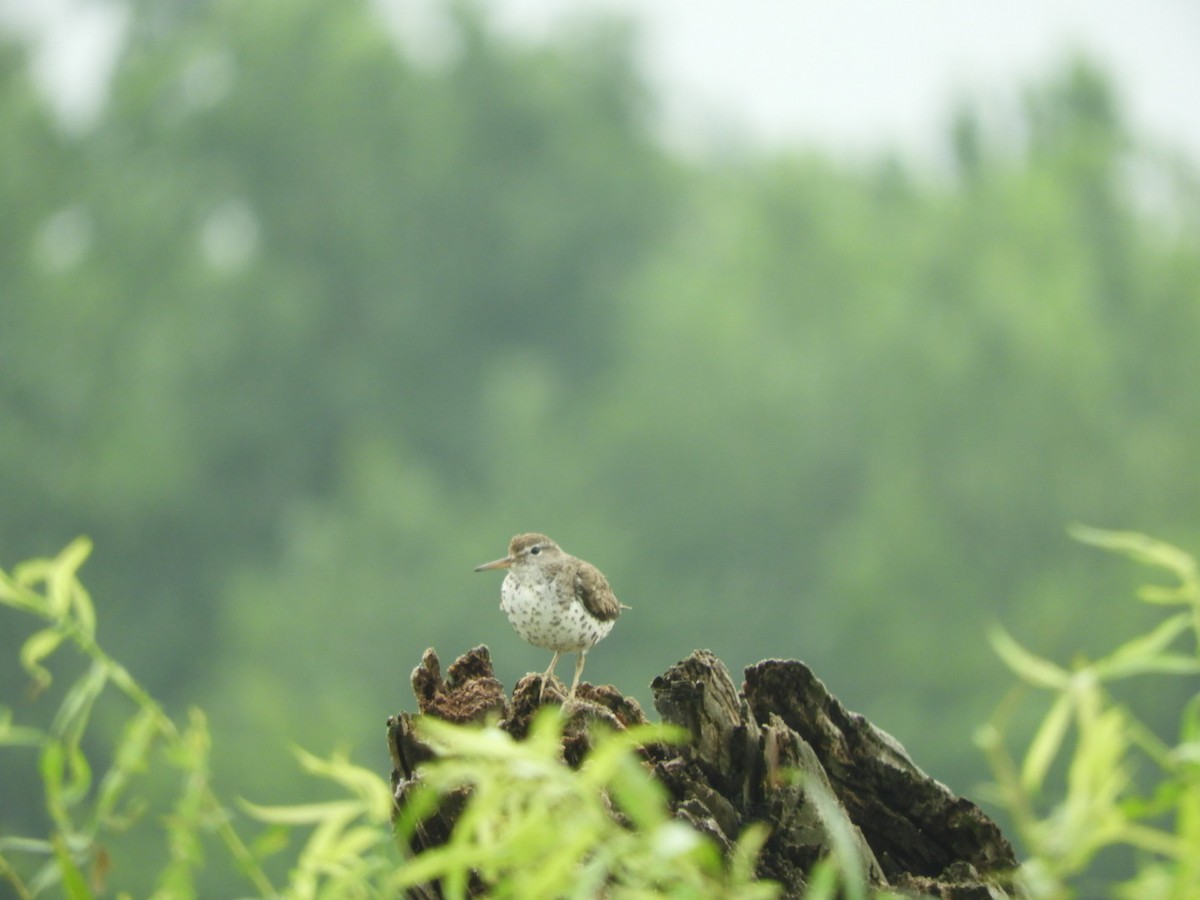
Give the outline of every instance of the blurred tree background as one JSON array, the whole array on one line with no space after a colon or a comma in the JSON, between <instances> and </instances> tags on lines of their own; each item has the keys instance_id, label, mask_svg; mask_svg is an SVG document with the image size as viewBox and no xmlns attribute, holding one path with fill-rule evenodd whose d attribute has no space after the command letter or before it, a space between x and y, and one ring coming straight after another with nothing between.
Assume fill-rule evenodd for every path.
<instances>
[{"instance_id":1,"label":"blurred tree background","mask_svg":"<svg viewBox=\"0 0 1200 900\"><path fill-rule=\"evenodd\" d=\"M857 165L802 151L681 157L663 144L624 26L597 20L538 44L501 38L474 4L446 6L442 53L413 54L365 1L288 3L137 3L103 114L83 133L64 131L29 77L26 46L10 35L0 49L0 565L55 552L81 532L97 542L85 576L101 611L101 640L161 697L209 711L222 784L262 802L292 801L305 790L285 748L351 746L357 760L385 771L384 717L412 704L407 675L427 645L447 659L486 642L507 685L549 660L516 637L498 609L499 578L472 574L518 531L543 530L604 569L631 610L591 658L586 675L649 701L649 680L696 647L711 647L733 670L771 655L806 659L847 704L895 734L933 775L968 793L986 769L970 738L1011 681L982 636L998 618L1034 651L1059 658L1112 646L1153 616L1129 604L1121 567L1069 542L1068 523L1139 529L1200 549L1200 352L1200 195L1194 170L1128 133L1114 88L1098 66L1072 59L1025 91L1022 119L1009 122L970 102L946 118L951 172L930 175L893 158ZM37 816L38 793L0 759L0 833ZM19 699L24 684L14 659L26 624L0 612L0 691Z\"/></svg>"}]
</instances>

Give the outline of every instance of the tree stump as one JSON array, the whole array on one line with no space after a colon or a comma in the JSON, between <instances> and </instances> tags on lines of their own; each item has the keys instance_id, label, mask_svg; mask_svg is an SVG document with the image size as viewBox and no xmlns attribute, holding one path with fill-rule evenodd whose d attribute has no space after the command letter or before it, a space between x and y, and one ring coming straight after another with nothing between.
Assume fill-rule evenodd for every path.
<instances>
[{"instance_id":1,"label":"tree stump","mask_svg":"<svg viewBox=\"0 0 1200 900\"><path fill-rule=\"evenodd\" d=\"M956 900L997 900L1008 896L1004 885L1017 864L1013 849L996 824L976 806L922 772L893 737L844 707L804 663L793 660L766 660L747 668L740 692L725 666L709 651L696 651L652 682L655 706L664 721L685 728L693 740L685 747L655 747L646 762L670 792L673 815L709 836L727 852L747 825L766 822L771 832L758 861L758 876L779 882L786 897L802 897L811 868L831 851L830 816L845 816L870 886L913 895L928 895ZM510 700L494 676L488 648L480 645L456 660L443 680L436 652L427 650L411 678L420 713L463 724L499 715L499 727L522 739L538 706L541 675L527 675L519 681ZM588 722L599 719L618 730L648 721L638 703L612 687L580 684L564 728L564 760L575 766L588 752ZM388 719L388 744L393 764L392 783L398 811L432 753L414 734L412 715L401 713ZM412 837L413 852L444 843L467 797L449 797ZM565 699L557 679L545 688L548 702ZM435 884L415 895L437 897ZM830 803L814 802L814 795L830 798Z\"/></svg>"}]
</instances>

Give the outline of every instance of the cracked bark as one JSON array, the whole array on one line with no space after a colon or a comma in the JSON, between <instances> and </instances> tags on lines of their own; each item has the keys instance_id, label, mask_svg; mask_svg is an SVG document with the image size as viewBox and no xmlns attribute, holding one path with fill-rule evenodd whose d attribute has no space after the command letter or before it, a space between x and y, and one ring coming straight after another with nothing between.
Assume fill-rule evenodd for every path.
<instances>
[{"instance_id":1,"label":"cracked bark","mask_svg":"<svg viewBox=\"0 0 1200 900\"><path fill-rule=\"evenodd\" d=\"M771 831L758 861L758 875L779 882L786 897L802 897L811 868L831 851L829 816L844 814L869 883L875 887L954 900L993 900L1009 896L1003 885L1016 864L1013 849L996 824L976 806L921 771L896 740L863 717L846 709L805 664L794 660L766 660L747 668L739 691L725 666L709 651L697 651L653 680L654 704L663 720L685 728L693 738L687 747L656 747L646 761L670 793L673 815L712 837L726 852L746 826L762 821ZM455 661L443 679L435 651L427 650L411 678L420 713L460 723L498 716L500 727L519 739L527 733L541 684L540 674L520 679L510 700L495 677L487 648L480 645ZM637 702L611 687L582 684L566 717L563 759L575 766L588 752L588 722L599 719L617 730L648 721ZM413 732L413 715L401 712L388 720L387 738L393 764L392 785L398 810L420 777L420 765L432 755ZM444 842L466 796L449 798L413 837L413 852ZM546 688L547 701L562 700L564 692L557 680ZM437 897L437 885L427 885L413 896ZM814 791L831 799L832 805L814 801Z\"/></svg>"}]
</instances>

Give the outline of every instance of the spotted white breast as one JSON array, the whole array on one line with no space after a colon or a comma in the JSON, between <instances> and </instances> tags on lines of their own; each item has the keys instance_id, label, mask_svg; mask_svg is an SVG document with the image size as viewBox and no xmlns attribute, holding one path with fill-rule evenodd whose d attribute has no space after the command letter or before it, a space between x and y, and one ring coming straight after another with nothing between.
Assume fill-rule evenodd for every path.
<instances>
[{"instance_id":1,"label":"spotted white breast","mask_svg":"<svg viewBox=\"0 0 1200 900\"><path fill-rule=\"evenodd\" d=\"M576 652L589 649L612 631L615 620L601 621L589 614L582 603L570 591L556 591L551 581L538 575L527 579L517 577L517 573L511 571L503 581L500 605L514 628L523 639L539 647L558 652Z\"/></svg>"}]
</instances>

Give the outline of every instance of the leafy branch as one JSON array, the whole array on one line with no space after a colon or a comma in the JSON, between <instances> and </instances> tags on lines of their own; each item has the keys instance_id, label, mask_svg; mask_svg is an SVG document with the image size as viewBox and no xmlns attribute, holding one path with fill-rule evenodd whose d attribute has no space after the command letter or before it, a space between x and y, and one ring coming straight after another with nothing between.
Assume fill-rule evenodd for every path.
<instances>
[{"instance_id":1,"label":"leafy branch","mask_svg":"<svg viewBox=\"0 0 1200 900\"><path fill-rule=\"evenodd\" d=\"M1124 896L1178 898L1200 895L1200 747L1200 693L1182 709L1178 744L1166 745L1133 712L1110 697L1105 685L1140 675L1194 676L1200 673L1200 579L1195 560L1184 551L1140 534L1078 527L1071 532L1077 539L1170 573L1176 584L1144 586L1137 595L1145 603L1185 608L1097 661L1079 660L1069 669L1029 652L999 626L990 638L996 652L1027 686L1048 691L1054 696L1019 766L1003 747L1002 737L1013 703L1004 704L992 722L979 730L976 738L988 755L996 780L994 794L1011 812L1031 853L1020 874L1025 887L1033 897L1060 898L1072 897L1071 880L1087 869L1100 851L1119 844L1135 848L1143 858L1134 880L1123 887ZM1037 803L1056 764L1065 765L1065 796L1042 814ZM1134 785L1133 772L1144 759L1156 769L1158 782L1149 795L1141 795ZM1190 648L1179 650L1180 638L1191 632ZM1073 731L1073 751L1066 749Z\"/></svg>"},{"instance_id":2,"label":"leafy branch","mask_svg":"<svg viewBox=\"0 0 1200 900\"><path fill-rule=\"evenodd\" d=\"M25 640L18 658L31 679L30 694L36 697L52 684L53 677L44 663L63 645L73 646L90 664L84 673L69 686L47 730L14 725L11 708L0 707L0 746L36 746L45 804L54 828L48 838L0 837L0 874L22 898L32 897L57 883L70 900L82 900L102 891L109 864L104 835L125 830L143 815L145 803L131 792L156 744L165 749L165 757L180 774L180 785L165 823L169 862L159 874L155 897L194 896L194 874L202 862L201 833L214 833L230 853L237 866L263 897L276 893L254 855L239 836L210 784L208 727L201 711L192 709L186 726L180 729L154 698L122 665L106 654L97 641L94 603L76 575L91 552L91 542L82 537L69 544L56 558L29 560L8 573L0 570L0 603L41 618L48 624ZM134 704L133 713L125 720L108 769L97 779L81 744L95 704L110 686ZM14 854L44 857L45 861L27 881L9 857Z\"/></svg>"}]
</instances>

